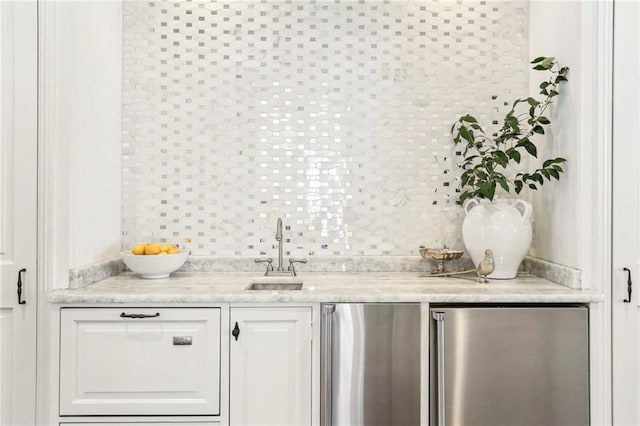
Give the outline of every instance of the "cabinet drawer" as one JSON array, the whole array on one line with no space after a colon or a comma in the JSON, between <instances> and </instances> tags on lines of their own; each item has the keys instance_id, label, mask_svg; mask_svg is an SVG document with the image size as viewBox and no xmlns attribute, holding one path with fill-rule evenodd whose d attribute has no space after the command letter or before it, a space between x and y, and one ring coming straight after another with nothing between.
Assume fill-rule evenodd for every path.
<instances>
[{"instance_id":1,"label":"cabinet drawer","mask_svg":"<svg viewBox=\"0 0 640 426\"><path fill-rule=\"evenodd\" d=\"M133 423L131 422L103 423L105 422L97 423L88 423L84 422L80 423L70 423L64 422L59 424L59 426L218 426L221 424L217 422L170 422L166 423L148 422L137 422Z\"/></svg>"},{"instance_id":2,"label":"cabinet drawer","mask_svg":"<svg viewBox=\"0 0 640 426\"><path fill-rule=\"evenodd\" d=\"M60 415L220 415L220 308L161 309L143 308L100 308L86 309L66 308L61 311L60 368Z\"/></svg>"},{"instance_id":3,"label":"cabinet drawer","mask_svg":"<svg viewBox=\"0 0 640 426\"><path fill-rule=\"evenodd\" d=\"M59 424L59 426L218 426L221 424L217 422L170 422L166 423L148 422L119 422L115 423L111 422L107 423L102 422L100 423L88 423L84 422L80 423L70 423L64 422Z\"/></svg>"}]
</instances>

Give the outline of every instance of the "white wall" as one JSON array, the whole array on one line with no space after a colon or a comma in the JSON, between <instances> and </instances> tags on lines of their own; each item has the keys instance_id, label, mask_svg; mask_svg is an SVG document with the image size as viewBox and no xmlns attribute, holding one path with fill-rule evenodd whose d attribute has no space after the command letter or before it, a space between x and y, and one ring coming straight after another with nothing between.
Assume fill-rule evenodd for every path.
<instances>
[{"instance_id":1,"label":"white wall","mask_svg":"<svg viewBox=\"0 0 640 426\"><path fill-rule=\"evenodd\" d=\"M57 222L56 263L60 271L116 258L120 249L121 163L121 75L122 15L120 2L60 2L55 4L55 41L50 59L53 63L54 77L48 92L52 132L47 141L53 148L52 168L57 181L53 190ZM56 282L52 287L61 287L67 284Z\"/></svg>"},{"instance_id":2,"label":"white wall","mask_svg":"<svg viewBox=\"0 0 640 426\"><path fill-rule=\"evenodd\" d=\"M547 158L562 157L569 159L559 182L546 183L540 190L531 192L531 200L534 207L534 239L531 250L533 256L575 268L581 268L579 248L580 234L580 198L581 151L591 140L592 135L584 134L589 129L584 123L592 120L582 106L588 100L583 89L592 85L586 80L589 76L584 67L583 49L585 41L582 15L585 5L576 1L561 2L531 1L529 13L529 57L555 56L561 65L570 67L569 82L561 86L562 91L548 115L552 123L545 137L539 138L538 164ZM548 77L544 72L531 70L529 76L530 94L539 93L539 83ZM532 167L540 167L536 162L531 162Z\"/></svg>"},{"instance_id":3,"label":"white wall","mask_svg":"<svg viewBox=\"0 0 640 426\"><path fill-rule=\"evenodd\" d=\"M57 166L57 228L59 245L58 264L72 268L116 258L120 245L121 185L120 149L121 131L121 89L122 10L120 2L61 2L56 4L56 70L57 94L55 98L55 162ZM535 236L531 254L557 263L580 268L580 229L584 229L579 209L581 192L585 190L579 179L584 173L579 160L584 154L580 150L594 139L584 124L591 119L585 108L584 88L589 86L589 73L584 67L584 8L590 5L580 2L534 2L529 5L529 56L554 55L564 65L571 66L570 79L551 116L553 123L540 157L561 155L569 159L567 171L559 183L548 185L530 196L535 208ZM530 77L532 93L536 92L541 73L532 71Z\"/></svg>"}]
</instances>

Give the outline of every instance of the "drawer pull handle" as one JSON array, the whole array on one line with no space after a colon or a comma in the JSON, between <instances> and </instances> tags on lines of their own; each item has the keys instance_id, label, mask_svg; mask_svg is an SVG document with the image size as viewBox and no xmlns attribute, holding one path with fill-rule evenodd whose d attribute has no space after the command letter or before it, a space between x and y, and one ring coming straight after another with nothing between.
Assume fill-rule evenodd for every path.
<instances>
[{"instance_id":1,"label":"drawer pull handle","mask_svg":"<svg viewBox=\"0 0 640 426\"><path fill-rule=\"evenodd\" d=\"M151 318L158 317L161 315L158 313L156 313L152 315L142 314L125 314L123 311L120 315L121 318L133 318L137 319L146 318Z\"/></svg>"},{"instance_id":2,"label":"drawer pull handle","mask_svg":"<svg viewBox=\"0 0 640 426\"><path fill-rule=\"evenodd\" d=\"M173 345L177 346L181 346L183 345L187 346L192 345L192 336L174 336L173 339Z\"/></svg>"}]
</instances>

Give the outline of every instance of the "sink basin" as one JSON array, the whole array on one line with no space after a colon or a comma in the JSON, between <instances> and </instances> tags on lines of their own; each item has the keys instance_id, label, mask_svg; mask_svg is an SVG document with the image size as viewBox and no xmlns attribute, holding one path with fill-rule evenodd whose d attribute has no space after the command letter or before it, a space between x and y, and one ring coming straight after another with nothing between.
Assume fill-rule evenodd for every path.
<instances>
[{"instance_id":1,"label":"sink basin","mask_svg":"<svg viewBox=\"0 0 640 426\"><path fill-rule=\"evenodd\" d=\"M286 291L291 290L301 290L303 285L303 279L296 277L263 276L252 279L249 285L246 289L249 290L282 290Z\"/></svg>"}]
</instances>

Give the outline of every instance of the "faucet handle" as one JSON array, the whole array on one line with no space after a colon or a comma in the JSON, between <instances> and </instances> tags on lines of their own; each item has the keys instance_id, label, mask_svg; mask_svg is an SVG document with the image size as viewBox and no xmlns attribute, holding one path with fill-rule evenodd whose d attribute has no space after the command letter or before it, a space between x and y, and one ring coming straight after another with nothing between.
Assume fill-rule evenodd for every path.
<instances>
[{"instance_id":1,"label":"faucet handle","mask_svg":"<svg viewBox=\"0 0 640 426\"><path fill-rule=\"evenodd\" d=\"M295 270L294 263L307 263L307 259L300 259L290 258L289 261L289 265L287 270L291 272L293 276L296 276L297 275Z\"/></svg>"},{"instance_id":2,"label":"faucet handle","mask_svg":"<svg viewBox=\"0 0 640 426\"><path fill-rule=\"evenodd\" d=\"M274 268L272 264L273 259L272 258L268 258L264 259L257 258L253 260L256 263L267 263L265 275L267 275L269 272L274 270Z\"/></svg>"}]
</instances>

